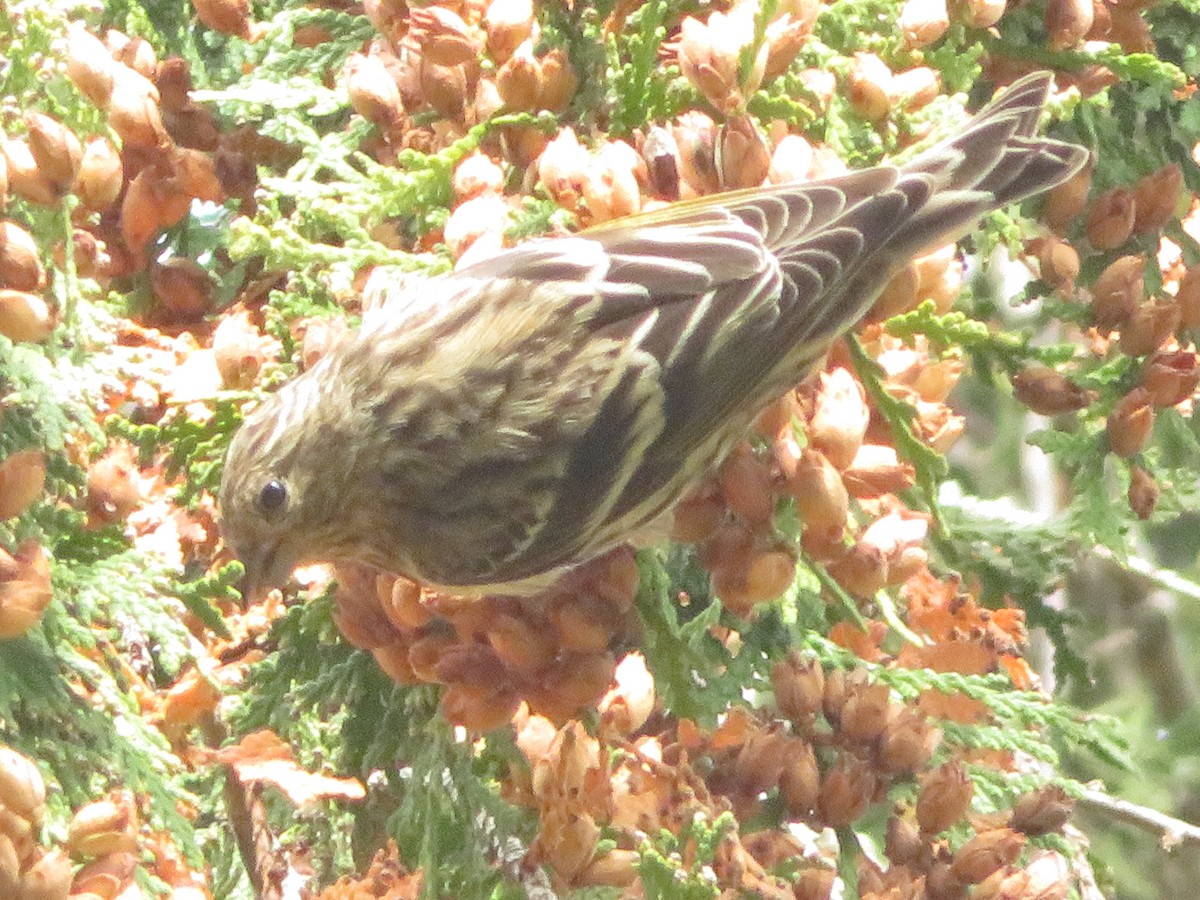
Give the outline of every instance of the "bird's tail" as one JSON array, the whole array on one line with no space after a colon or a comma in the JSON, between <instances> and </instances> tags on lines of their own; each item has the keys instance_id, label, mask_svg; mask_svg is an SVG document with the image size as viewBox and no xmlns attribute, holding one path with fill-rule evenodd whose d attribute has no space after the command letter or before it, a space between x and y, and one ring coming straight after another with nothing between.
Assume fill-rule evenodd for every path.
<instances>
[{"instance_id":1,"label":"bird's tail","mask_svg":"<svg viewBox=\"0 0 1200 900\"><path fill-rule=\"evenodd\" d=\"M901 168L898 188L911 179L930 180L931 193L926 203L902 225L893 238L897 252L915 254L957 240L987 213L1042 192L1074 175L1088 162L1089 154L1086 148L1034 135L1052 80L1050 73L1040 72L1022 78L982 109L964 128Z\"/></svg>"}]
</instances>

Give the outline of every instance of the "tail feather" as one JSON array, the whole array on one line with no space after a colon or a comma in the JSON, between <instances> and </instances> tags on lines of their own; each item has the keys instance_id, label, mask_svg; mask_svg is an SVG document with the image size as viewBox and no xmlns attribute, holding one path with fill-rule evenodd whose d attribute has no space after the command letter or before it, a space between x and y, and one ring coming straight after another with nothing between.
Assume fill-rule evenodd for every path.
<instances>
[{"instance_id":1,"label":"tail feather","mask_svg":"<svg viewBox=\"0 0 1200 900\"><path fill-rule=\"evenodd\" d=\"M960 131L904 167L900 181L931 176L940 181L931 199L895 234L897 250L915 255L934 246L957 240L988 212L1021 201L1069 178L1085 165L1089 157L1088 151L1078 146L1033 135L1051 83L1051 74L1042 72L1021 79L984 108Z\"/></svg>"}]
</instances>

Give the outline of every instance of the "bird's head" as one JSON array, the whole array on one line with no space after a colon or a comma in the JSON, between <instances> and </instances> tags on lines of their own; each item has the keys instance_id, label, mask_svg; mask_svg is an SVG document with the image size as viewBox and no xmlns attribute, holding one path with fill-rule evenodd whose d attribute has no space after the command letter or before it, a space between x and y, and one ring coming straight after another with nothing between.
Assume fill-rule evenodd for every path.
<instances>
[{"instance_id":1,"label":"bird's head","mask_svg":"<svg viewBox=\"0 0 1200 900\"><path fill-rule=\"evenodd\" d=\"M220 493L221 524L225 539L246 569L243 593L250 599L267 587L283 585L295 565L340 557L353 502L344 491L354 462L354 442L347 439L352 428L353 409L339 395L337 385L313 370L289 383L249 415L233 439L226 458Z\"/></svg>"}]
</instances>

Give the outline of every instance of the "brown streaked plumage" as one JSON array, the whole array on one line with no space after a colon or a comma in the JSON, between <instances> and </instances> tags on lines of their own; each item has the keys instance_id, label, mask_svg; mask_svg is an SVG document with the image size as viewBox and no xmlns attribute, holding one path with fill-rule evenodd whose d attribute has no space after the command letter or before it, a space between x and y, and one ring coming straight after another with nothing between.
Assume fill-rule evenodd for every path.
<instances>
[{"instance_id":1,"label":"brown streaked plumage","mask_svg":"<svg viewBox=\"0 0 1200 900\"><path fill-rule=\"evenodd\" d=\"M836 178L718 195L604 225L567 238L530 242L423 285L375 318L359 335L271 397L249 416L231 446L221 493L224 533L247 567L251 587L284 580L295 563L324 559L363 561L441 586L477 591L520 590L609 549L665 512L722 457L760 409L802 377L831 341L859 321L892 275L922 250L956 239L988 212L1050 188L1081 169L1088 155L1082 148L1032 136L1051 78L1040 73L1020 80L953 136L903 167L881 166Z\"/></svg>"}]
</instances>

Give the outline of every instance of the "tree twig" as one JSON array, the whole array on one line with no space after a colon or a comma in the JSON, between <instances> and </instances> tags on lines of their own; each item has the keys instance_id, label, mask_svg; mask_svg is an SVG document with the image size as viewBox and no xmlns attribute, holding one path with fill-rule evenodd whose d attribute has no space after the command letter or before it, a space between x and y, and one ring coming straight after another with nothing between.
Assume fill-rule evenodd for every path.
<instances>
[{"instance_id":1,"label":"tree twig","mask_svg":"<svg viewBox=\"0 0 1200 900\"><path fill-rule=\"evenodd\" d=\"M1123 799L1117 798L1096 789L1088 789L1081 798L1081 802L1113 818L1160 835L1160 845L1168 851L1182 845L1200 845L1200 827L1151 808L1139 805Z\"/></svg>"}]
</instances>

